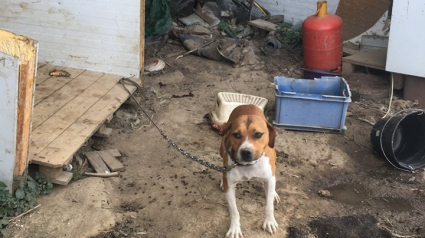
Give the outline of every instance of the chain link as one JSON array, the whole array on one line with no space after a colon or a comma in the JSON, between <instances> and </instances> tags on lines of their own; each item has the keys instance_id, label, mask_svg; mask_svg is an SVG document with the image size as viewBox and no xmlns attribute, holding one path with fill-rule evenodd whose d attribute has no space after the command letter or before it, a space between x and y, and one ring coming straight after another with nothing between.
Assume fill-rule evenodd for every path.
<instances>
[{"instance_id":1,"label":"chain link","mask_svg":"<svg viewBox=\"0 0 425 238\"><path fill-rule=\"evenodd\" d=\"M130 91L125 87L124 82L124 81L128 81L129 82L135 86L141 91L141 87L135 82L127 78L121 78L119 82L121 83L124 88L129 94L132 98L142 110L144 112L147 117L157 129L163 138L175 149L187 158L188 158L206 167L219 172L227 172L233 169L236 165L228 166L223 167L212 164L206 161L196 157L185 151L181 148L164 134L164 133L154 122L140 104L134 97Z\"/></svg>"},{"instance_id":2,"label":"chain link","mask_svg":"<svg viewBox=\"0 0 425 238\"><path fill-rule=\"evenodd\" d=\"M181 148L164 134L162 130L159 130L160 133L167 142L175 149L187 158L191 159L191 160L196 162L206 167L219 172L224 172L229 171L234 168L233 167L227 166L228 167L223 167L212 164L195 156L194 156L189 153L185 151Z\"/></svg>"}]
</instances>

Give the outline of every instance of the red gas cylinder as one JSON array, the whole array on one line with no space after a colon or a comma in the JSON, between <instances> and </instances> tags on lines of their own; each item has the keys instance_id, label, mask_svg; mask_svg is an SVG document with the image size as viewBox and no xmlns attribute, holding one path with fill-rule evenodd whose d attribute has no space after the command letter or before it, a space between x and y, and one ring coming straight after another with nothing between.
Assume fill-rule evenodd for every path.
<instances>
[{"instance_id":1,"label":"red gas cylinder","mask_svg":"<svg viewBox=\"0 0 425 238\"><path fill-rule=\"evenodd\" d=\"M327 1L317 1L317 13L309 17L303 22L302 30L304 65L306 68L324 70L334 70L340 67L342 58L342 19L336 15L327 13Z\"/></svg>"}]
</instances>

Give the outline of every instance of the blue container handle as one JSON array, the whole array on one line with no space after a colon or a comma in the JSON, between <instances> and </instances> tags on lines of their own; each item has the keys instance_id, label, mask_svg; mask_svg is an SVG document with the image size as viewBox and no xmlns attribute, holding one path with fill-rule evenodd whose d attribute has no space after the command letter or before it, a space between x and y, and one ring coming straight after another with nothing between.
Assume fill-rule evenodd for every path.
<instances>
[{"instance_id":1,"label":"blue container handle","mask_svg":"<svg viewBox=\"0 0 425 238\"><path fill-rule=\"evenodd\" d=\"M295 92L290 92L282 91L279 93L283 94L287 94L294 95L297 93Z\"/></svg>"},{"instance_id":2,"label":"blue container handle","mask_svg":"<svg viewBox=\"0 0 425 238\"><path fill-rule=\"evenodd\" d=\"M326 95L322 95L323 98L334 98L341 99L341 98L345 99L345 97L341 96Z\"/></svg>"}]
</instances>

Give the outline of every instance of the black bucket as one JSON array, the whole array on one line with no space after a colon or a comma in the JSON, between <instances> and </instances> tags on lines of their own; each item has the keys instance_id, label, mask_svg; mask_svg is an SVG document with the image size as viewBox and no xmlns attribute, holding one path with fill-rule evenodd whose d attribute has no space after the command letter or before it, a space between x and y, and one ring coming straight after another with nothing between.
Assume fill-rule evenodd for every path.
<instances>
[{"instance_id":1,"label":"black bucket","mask_svg":"<svg viewBox=\"0 0 425 238\"><path fill-rule=\"evenodd\" d=\"M323 76L336 76L341 77L342 73L341 72L331 71L319 70L313 69L303 68L304 74L304 79L309 79L320 78Z\"/></svg>"},{"instance_id":2,"label":"black bucket","mask_svg":"<svg viewBox=\"0 0 425 238\"><path fill-rule=\"evenodd\" d=\"M376 152L387 159L393 166L399 169L407 171L411 171L425 166L425 111L417 109L412 109L399 112L393 116L389 118L382 119L373 126L371 133L371 141Z\"/></svg>"}]
</instances>

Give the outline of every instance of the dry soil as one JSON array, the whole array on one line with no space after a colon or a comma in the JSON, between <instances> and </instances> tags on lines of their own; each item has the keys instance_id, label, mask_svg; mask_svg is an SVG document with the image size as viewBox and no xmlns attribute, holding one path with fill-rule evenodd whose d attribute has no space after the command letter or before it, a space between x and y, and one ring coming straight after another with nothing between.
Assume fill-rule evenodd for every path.
<instances>
[{"instance_id":1,"label":"dry soil","mask_svg":"<svg viewBox=\"0 0 425 238\"><path fill-rule=\"evenodd\" d=\"M397 170L374 152L369 138L372 127L385 113L389 99L361 99L356 101L350 103L345 123L347 127L345 134L291 131L280 129L276 144L278 154L277 165L277 191L283 201L275 206L275 215L279 225L278 233L272 236L261 229L264 213L265 199L263 185L258 182L244 182L239 185L237 191L237 203L240 212L242 229L244 237L425 237L425 173L422 168L413 173ZM13 237L95 237L99 238L120 237L163 238L224 237L229 225L229 213L224 196L219 187L221 174L189 160L181 155L166 142L135 103L130 100L119 109L115 118L107 125L114 129L111 138L92 138L82 150L103 149L118 149L124 156L120 158L126 169L118 178L85 178L64 187L57 186L51 195L39 198L40 208L12 224ZM233 68L230 63L214 61L190 55L176 61L174 56L165 59L169 65L162 72L145 76L143 91L135 94L143 107L164 133L185 150L211 163L221 165L218 151L221 138L211 127L205 115L214 109L217 92L235 92L260 96L269 99L266 114L271 122L275 115L274 76L288 76L302 78L302 58L299 52L281 48L272 56L264 57L258 49L262 42L258 40L255 51L263 61L262 65ZM401 100L396 97L390 113L417 105ZM348 76L353 84L371 76L363 73ZM169 53L181 51L180 46L168 45L160 52ZM387 77L379 76L384 84L388 85ZM152 51L153 44L146 53L147 59Z\"/></svg>"}]
</instances>

